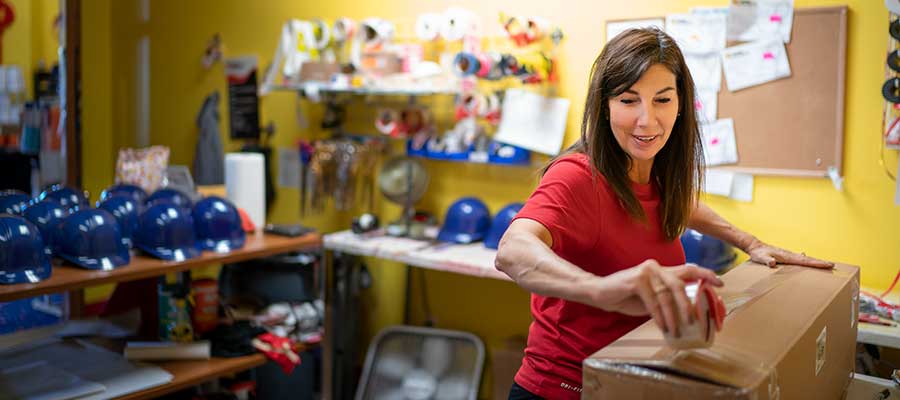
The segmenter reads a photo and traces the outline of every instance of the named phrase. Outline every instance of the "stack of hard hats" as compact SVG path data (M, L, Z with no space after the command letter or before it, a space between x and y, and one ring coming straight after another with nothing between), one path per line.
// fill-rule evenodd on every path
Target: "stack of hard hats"
M483 240L487 248L497 249L500 239L517 213L522 207L522 203L513 203L506 206L498 212L492 221L488 207L479 199L472 197L463 197L452 204L447 210L443 225L440 230L437 239L443 241L465 244Z
M91 209L87 194L68 187L52 186L33 199L23 192L7 190L0 192L0 283L10 284L26 282L36 282L51 276L50 258L54 256L86 269L108 270L127 265L131 258L129 250L135 247L156 258L177 261L197 257L204 251L227 252L243 247L246 239L238 209L227 200L216 196L207 197L193 204L189 196L177 190L164 188L149 195L137 185L116 184L103 191L96 207Z

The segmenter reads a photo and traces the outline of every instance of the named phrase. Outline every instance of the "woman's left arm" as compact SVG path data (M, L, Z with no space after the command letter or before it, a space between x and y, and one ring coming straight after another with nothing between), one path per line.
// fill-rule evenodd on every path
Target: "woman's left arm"
M806 256L805 253L797 253L767 244L750 234L739 229L724 219L703 203L698 201L697 206L689 219L688 227L701 233L716 237L737 247L749 255L752 261L772 267L779 263L798 265L820 268L834 268L834 263Z

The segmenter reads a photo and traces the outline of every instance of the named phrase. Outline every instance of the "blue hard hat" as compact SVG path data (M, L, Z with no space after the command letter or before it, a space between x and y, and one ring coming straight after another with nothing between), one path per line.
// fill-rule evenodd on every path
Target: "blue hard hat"
M34 283L50 277L52 268L49 260L50 251L45 245L42 239L38 228L22 217L9 215L0 215L0 284Z
M44 191L39 195L39 200L51 199L56 201L64 208L74 211L84 208L90 208L86 192L76 190L69 187L63 187L59 185L54 185Z
M246 235L242 228L240 215L234 205L229 201L217 196L211 196L201 200L194 206L192 214L198 245L202 250L213 250L217 252L228 252L242 247L245 243Z
M131 261L127 246L123 239L117 222L114 216L105 210L99 209L82 209L69 216L62 224L61 232L56 240L60 240L58 247L60 256L66 260L86 269L99 270L109 270L126 265Z
M21 215L32 200L26 193L15 190L10 190L0 193L0 214Z
M109 187L102 192L99 200L103 201L110 197L117 195L123 195L131 198L143 206L148 196L148 194L142 188L136 185L123 183L121 184L116 184Z
M189 213L192 207L192 201L186 194L176 189L168 188L163 188L157 190L146 199L146 206L149 207L159 204L173 204L185 210Z
M165 260L181 261L187 259L198 257L200 252L196 245L194 225L191 215L183 209L172 204L162 203L150 207L140 215L138 229L134 237L135 246L155 257Z
M133 248L133 237L138 225L138 218L143 208L141 203L126 194L108 195L106 198L97 204L98 208L106 210L116 218L118 224L123 238L129 248Z
M720 271L730 267L737 257L732 246L716 238L701 233L691 229L687 229L681 237L681 241L686 257L686 261L716 271Z
M498 142L492 140L488 153L488 160L490 163L503 164L528 164L530 161L530 151L519 147Z
M473 197L466 197L458 200L449 207L446 214L443 225L438 235L438 240L442 241L460 243L469 243L481 240L486 234L490 225L490 214L486 205L478 199Z
M58 203L49 199L44 201L38 202L33 205L28 207L23 214L26 219L37 227L46 246L49 247L54 254L58 254L59 250L58 243L55 241L56 237L56 232L61 230L61 225L70 213Z
M517 213L518 213L525 204L519 203L513 203L506 206L495 215L488 233L484 241L485 247L493 249L497 249L501 238Z

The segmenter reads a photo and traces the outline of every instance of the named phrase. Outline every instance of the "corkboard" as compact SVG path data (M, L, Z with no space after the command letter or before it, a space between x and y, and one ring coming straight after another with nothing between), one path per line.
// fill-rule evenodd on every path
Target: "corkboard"
M792 73L790 77L734 92L729 92L724 81L718 97L718 118L733 118L739 163L723 169L762 175L803 176L810 177L827 176L827 170L831 165L841 172L843 147L847 6L795 9L790 43L786 47Z

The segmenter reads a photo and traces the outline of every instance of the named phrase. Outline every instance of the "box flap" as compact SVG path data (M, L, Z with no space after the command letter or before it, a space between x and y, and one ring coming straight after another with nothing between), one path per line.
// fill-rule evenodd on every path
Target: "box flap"
M667 346L661 332L651 320L591 356L584 363L585 368L605 369L615 365L629 365L643 367L659 372L742 389L755 388L772 376L775 366L844 286L858 283L858 267L838 263L833 270L827 270L788 265L770 268L749 261L721 276L726 285L719 290L728 310L723 329L717 335L714 345L707 349L675 351Z

